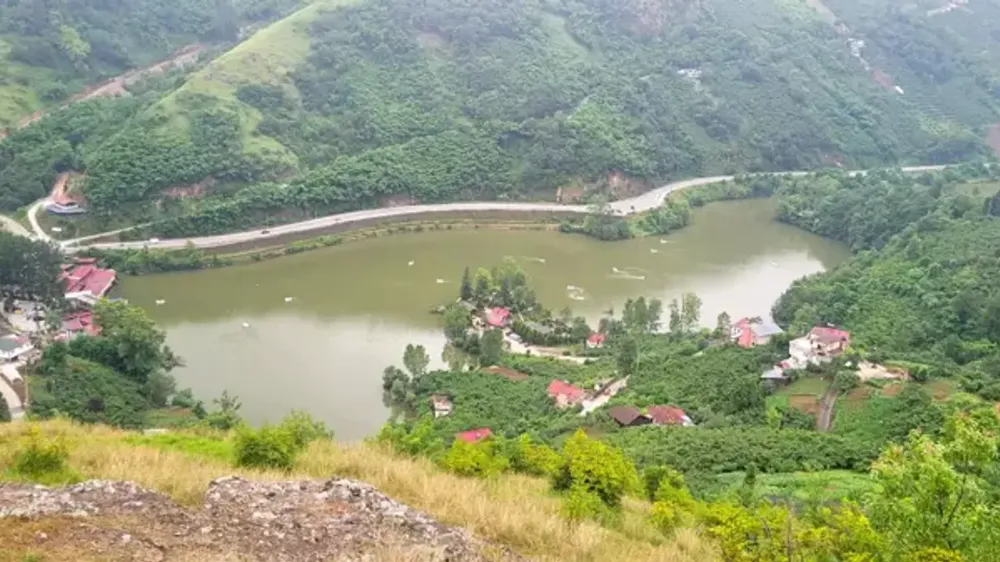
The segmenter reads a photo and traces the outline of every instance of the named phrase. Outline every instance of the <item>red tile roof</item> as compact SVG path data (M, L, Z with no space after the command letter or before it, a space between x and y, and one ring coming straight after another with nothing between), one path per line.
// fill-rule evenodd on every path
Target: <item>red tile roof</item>
M458 433L455 435L456 439L469 443L476 443L493 435L491 430L488 428L481 428Z
M654 424L661 425L682 425L685 421L686 415L685 411L678 407L666 405L652 406L647 408L647 415L652 419Z
M548 395L553 398L564 397L567 403L576 403L583 400L585 394L584 390L566 382L558 380L552 380L548 386L547 391Z
M809 335L817 340L821 343L828 344L843 342L849 343L850 339L850 332L836 328L816 326L810 330Z
M497 307L488 310L486 314L486 321L490 326L499 327L503 327L510 315L510 310L506 308Z
M103 297L110 289L116 279L116 271L109 269L104 269L96 266L93 260L84 259L64 270L60 278L65 285L66 293L88 292L97 297Z
M593 346L599 346L604 344L606 340L606 335L601 333L593 333L587 338L587 343Z
M100 335L101 331L100 326L95 323L93 312L89 311L83 311L63 316L62 331L77 334L84 333L88 335L95 336Z

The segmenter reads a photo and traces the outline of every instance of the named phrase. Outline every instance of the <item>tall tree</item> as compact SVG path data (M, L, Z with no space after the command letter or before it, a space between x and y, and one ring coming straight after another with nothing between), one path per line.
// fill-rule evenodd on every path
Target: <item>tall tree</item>
M100 338L80 338L71 342L71 354L77 355L79 351L84 351L83 356L105 364L117 371L140 383L144 383L153 372L168 371L179 364L179 360L165 344L166 333L158 328L143 309L125 302L101 300L94 307L97 322L102 330Z
M430 359L423 345L418 345L408 344L405 349L403 360L404 365L414 379L418 378L425 374Z
M685 332L691 332L697 329L700 318L702 302L696 293L686 293L682 296L681 313L681 324Z
M447 308L444 314L444 331L447 339L451 342L459 342L464 340L469 327L469 314L462 306L452 305Z
M682 333L684 326L681 313L680 306L677 299L672 299L668 306L669 312L669 322L668 326L670 333L676 335Z
M49 303L57 301L64 295L59 279L61 271L62 255L56 247L47 243L18 236L5 232L0 232L0 296L27 296Z
M718 338L729 338L732 330L732 323L730 315L724 311L717 316L716 327L714 331L714 336Z
M471 302L474 297L473 285L469 268L467 266L464 270L461 282L460 293L460 299Z
M3 395L0 395L0 423L6 422L10 422L12 419L11 411L10 410L9 405Z
M503 334L500 330L492 329L484 333L480 340L480 364L484 366L498 365L502 358L504 342L503 338Z

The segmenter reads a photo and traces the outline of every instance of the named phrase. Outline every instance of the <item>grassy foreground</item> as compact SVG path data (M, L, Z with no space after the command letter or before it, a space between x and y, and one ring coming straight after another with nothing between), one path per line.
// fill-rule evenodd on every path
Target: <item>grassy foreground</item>
M183 505L197 507L211 479L234 474L259 480L282 480L341 476L369 482L391 497L427 512L443 523L466 528L481 538L507 545L522 555L542 560L571 560L576 561L626 559L631 561L702 562L717 560L713 547L693 529L681 529L668 540L647 524L648 503L627 499L617 529L609 529L590 522L571 524L560 515L560 501L549 494L546 480L507 474L488 480L470 479L444 473L425 460L399 457L370 444L345 445L334 442L314 442L289 473L234 468L227 460L228 442L216 436L185 434L146 437L101 426L84 426L58 420L44 423L0 424L0 479L4 479L16 451L30 431L37 430L44 438L62 440L70 450L69 467L84 479L130 480L167 495Z

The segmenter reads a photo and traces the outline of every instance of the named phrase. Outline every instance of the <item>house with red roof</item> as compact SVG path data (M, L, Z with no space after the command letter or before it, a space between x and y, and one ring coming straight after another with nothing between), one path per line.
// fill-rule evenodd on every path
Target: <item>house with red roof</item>
M731 338L741 347L748 348L769 343L772 337L783 332L783 330L773 322L764 320L757 318L742 318L733 324L731 331Z
M598 348L602 348L606 341L606 335L601 333L593 333L586 339L586 347L593 349Z
M95 258L79 258L73 264L65 265L59 279L64 285L67 298L72 298L76 296L89 296L95 299L103 297L108 293L116 281L117 275L114 270L101 268L97 265Z
M651 424L651 419L645 415L637 408L630 406L616 406L608 409L609 416L621 427L633 427Z
M69 340L81 335L98 336L101 332L101 328L95 321L94 315L92 311L87 310L69 314L63 317L61 330L57 337L60 340Z
M455 436L456 439L472 444L479 442L492 436L492 431L488 428L480 428L458 433Z
M582 389L565 381L552 380L547 388L547 394L554 399L556 407L560 408L564 408L581 403L586 396L586 392Z
M695 425L691 419L682 408L671 405L658 405L654 406L649 406L646 410L646 414L654 425L678 425L686 427L691 427Z
M501 328L505 327L508 323L511 312L509 309L502 307L495 307L487 310L485 314L485 320L488 325L492 327Z
M793 368L803 368L810 364L818 365L827 362L843 353L850 346L850 332L830 326L816 326L805 336L792 340L789 344L789 359L784 361Z

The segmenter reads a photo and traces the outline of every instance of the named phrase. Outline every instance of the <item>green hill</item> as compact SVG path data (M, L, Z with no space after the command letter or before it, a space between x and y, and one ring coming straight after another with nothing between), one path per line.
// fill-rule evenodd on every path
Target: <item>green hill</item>
M299 5L299 0L183 0L171 2L159 2L151 0L106 0L99 2L85 2L77 0L7 0L0 3L0 129L14 126L23 118L37 111L66 100L87 86L136 68L141 68L165 58L175 50L196 42L229 42L238 38L241 26L257 21L274 19Z

